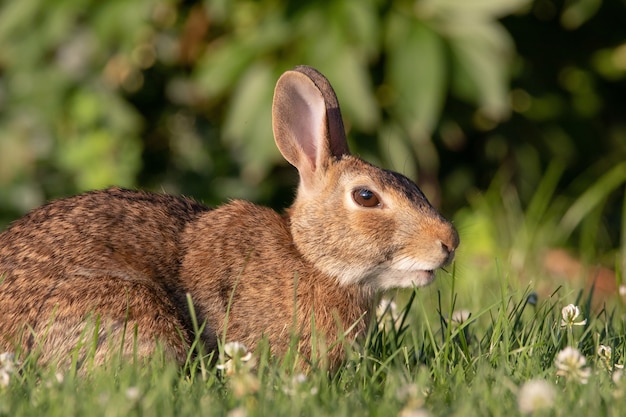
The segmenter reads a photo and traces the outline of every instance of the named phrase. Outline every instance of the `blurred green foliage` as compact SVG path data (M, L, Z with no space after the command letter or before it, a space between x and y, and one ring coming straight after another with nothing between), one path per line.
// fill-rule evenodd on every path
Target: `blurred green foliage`
M221 0L191 1L157 0L111 1L78 0L0 2L0 225L48 199L115 184L191 195L212 205L238 196L281 208L290 203L296 178L273 144L271 130L271 99L275 82L283 71L301 63L319 68L331 81L340 99L353 151L368 160L414 177L434 202L450 214L465 206L479 207L476 197L489 188L503 198L513 194L522 208L530 204L550 164L562 166L552 194L563 211L612 169L623 170L626 151L626 2L622 0L474 0L339 0L335 1ZM595 195L593 207L571 215L569 227L576 230L587 214L599 209L597 239L610 248L618 243L622 192L625 174L621 171ZM480 224L478 217L467 221Z

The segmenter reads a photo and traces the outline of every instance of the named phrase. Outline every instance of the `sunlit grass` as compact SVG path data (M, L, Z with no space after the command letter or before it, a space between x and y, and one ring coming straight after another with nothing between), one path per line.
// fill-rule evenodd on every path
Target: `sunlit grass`
M363 344L349 350L345 366L333 376L316 368L303 373L293 367L294 355L286 359L269 357L266 347L254 353L253 366L208 368L201 372L197 364L181 369L156 355L153 361L146 363L111 362L109 366L80 371L39 367L30 357L6 358L2 365L8 376L8 385L0 387L0 416L45 416L222 415L390 415L513 415L540 407L551 415L595 415L599 409L606 415L620 415L619 409L626 405L626 378L621 378L626 349L623 305L616 301L610 309L593 309L589 295L560 289L547 297L540 297L529 288L500 288L500 298L478 309L462 309L468 298L478 295L454 293L456 277L453 272L440 278L442 288L421 289L396 295L396 311L388 308ZM234 350L224 349L229 354L221 359L236 360ZM247 352L241 350L243 360L251 360Z

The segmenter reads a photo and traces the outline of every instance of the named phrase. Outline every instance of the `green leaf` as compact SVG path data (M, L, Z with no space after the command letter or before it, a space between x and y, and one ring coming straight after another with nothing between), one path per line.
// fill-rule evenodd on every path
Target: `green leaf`
M253 52L248 47L238 40L229 40L208 50L204 57L200 59L197 65L194 76L202 90L206 94L211 98L222 95L234 85L253 59Z
M304 56L305 62L317 68L328 78L336 92L348 129L351 124L363 131L371 132L377 128L380 118L379 106L374 95L374 90L367 66L366 57L350 45L347 34L338 21L332 22L326 31L315 34L314 40L306 43Z
M472 20L479 19L481 20L494 19L508 15L519 10L531 2L528 0L473 0L469 1L465 0L424 0L416 2L416 7L419 15L434 15L451 20Z
M569 236L576 227L584 220L586 216L612 193L616 189L626 183L626 163L619 163L590 186L585 192L581 194L565 213L561 219L560 226L565 236Z
M338 10L334 14L335 8L331 8L330 13L333 13L330 17L335 19L336 22L343 31L344 40L361 53L368 57L373 57L377 55L380 49L380 18L377 9L371 0L361 0L357 1L344 1L335 3Z
M282 21L277 13L270 13L257 25L248 29L242 33L228 35L208 47L206 52L196 65L194 77L201 87L203 92L211 98L222 96L235 86L254 61L264 54L274 52L290 37L290 27L286 22Z
M403 130L395 124L383 126L380 130L379 136L380 152L386 159L386 164L395 170L402 173L408 177L413 179L417 178L418 172L415 158L412 157L412 150L408 145L406 141L406 136Z
M271 124L272 117L271 113L273 86L277 79L268 64L260 63L249 68L241 79L232 97L224 126L223 137L230 147L234 149L239 156L243 171L244 178L250 182L255 183L263 178L273 163L281 160L280 154L274 145Z
M16 33L14 32L19 32L35 19L35 17L40 9L42 1L40 0L22 0L24 1L14 2L10 1L4 2L0 8L0 44L4 43Z
M498 22L484 22L447 27L447 35L453 55L453 85L455 93L462 98L475 102L480 105L482 113L496 121L501 120L509 114L508 83L508 71L513 53L513 44L508 34Z
M141 149L137 138L129 138L121 139L114 136L108 130L94 129L84 134L78 135L60 143L57 149L56 158L60 167L72 174L75 179L78 190L98 189L112 185L129 186L134 185L136 175L139 169Z
M602 0L573 0L575 1L566 2L561 17L561 23L563 27L570 30L574 30L578 28L594 16L602 4Z
M366 67L353 50L343 44L338 43L330 53L332 65L320 66L336 91L345 119L364 131L373 131L378 125L380 118L380 113L378 105L374 96L372 83Z
M395 14L391 16L388 22L389 27L388 48L388 64L386 70L386 82L396 98L393 104L393 111L397 114L403 125L413 140L418 140L430 136L440 116L446 93L446 80L445 47L441 38L428 27L418 21Z

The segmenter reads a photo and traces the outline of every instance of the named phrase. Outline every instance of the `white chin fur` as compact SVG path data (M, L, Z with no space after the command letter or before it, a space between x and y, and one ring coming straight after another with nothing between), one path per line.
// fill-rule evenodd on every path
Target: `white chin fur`
M386 268L383 268L373 271L354 271L350 274L345 271L336 275L342 285L358 284L371 286L376 290L385 290L395 288L404 288L421 287L430 284L435 278L435 273L431 270L413 270L411 271Z
M402 256L394 259L389 266L389 270L394 270L400 272L408 273L429 271L437 269L441 265L437 262L431 261L425 261L406 256Z
M395 288L403 288L420 287L425 286L433 282L435 278L435 273L431 270L423 270L411 271L390 269L372 278L373 283L378 289L385 290Z
M399 256L391 261L386 267L382 268L374 274L367 280L380 290L385 290L395 288L408 288L425 286L433 282L435 278L434 270L440 267L441 263L436 260L432 260L426 261L407 256Z
M395 288L404 288L421 287L430 284L435 278L434 270L440 266L429 263L416 261L412 259L404 258L390 264L380 265L376 267L370 267L366 269L359 269L348 267L342 269L332 268L328 268L327 273L336 277L341 285L347 285L358 284L370 286L377 290L385 290Z

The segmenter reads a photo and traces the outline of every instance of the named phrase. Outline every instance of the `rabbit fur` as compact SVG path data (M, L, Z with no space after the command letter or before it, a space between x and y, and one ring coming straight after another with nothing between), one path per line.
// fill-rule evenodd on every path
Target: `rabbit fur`
M48 203L14 222L0 237L0 350L18 349L24 353L35 349L43 362L63 360L73 352L83 361L89 349L98 364L115 352L149 358L159 344L170 358L184 364L191 342L198 337L207 352L215 351L223 334L227 341L239 341L253 350L264 336L275 354L285 353L294 334L298 336L297 349L305 362L326 358L329 367L336 368L343 358L343 346L335 341L351 341L366 332L378 293L386 289L428 285L434 278L434 270L451 262L460 240L453 226L434 209L414 183L402 175L373 166L349 153L337 98L327 79L313 68L301 66L283 74L276 84L273 106L273 128L276 143L284 158L298 169L300 180L294 204L282 214L246 201L233 201L213 209L186 198L117 188L95 191ZM187 299L189 293L198 322L204 325L201 335L196 335Z

